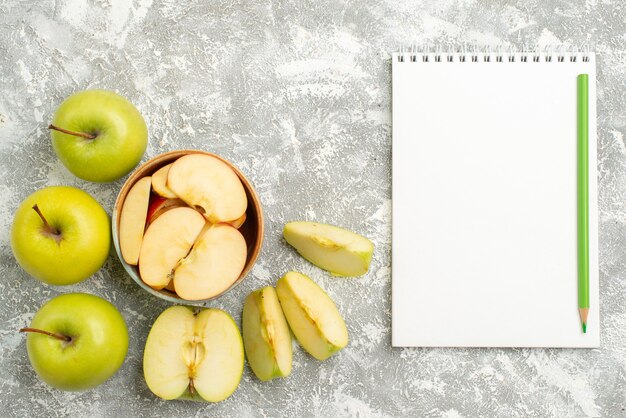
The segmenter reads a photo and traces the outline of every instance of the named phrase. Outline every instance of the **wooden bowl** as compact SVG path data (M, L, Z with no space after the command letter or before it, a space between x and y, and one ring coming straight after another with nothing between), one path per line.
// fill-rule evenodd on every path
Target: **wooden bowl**
M133 280L146 291L160 298L170 302L191 305L202 305L222 295L240 283L250 271L256 261L261 249L264 235L264 222L260 200L253 186L240 170L228 161L214 154L198 150L177 150L158 155L145 163L135 170L125 182L118 195L113 209L112 222L112 231L114 246L120 261ZM142 281L139 275L138 267L126 263L122 257L119 242L119 228L121 209L128 193L134 184L143 177L152 175L157 170L182 156L195 153L208 155L217 158L229 166L239 177L247 194L248 204L246 212L246 220L239 230L245 238L248 252L246 262L242 272L237 280L225 291L211 298L195 301L183 299L167 289L155 290Z

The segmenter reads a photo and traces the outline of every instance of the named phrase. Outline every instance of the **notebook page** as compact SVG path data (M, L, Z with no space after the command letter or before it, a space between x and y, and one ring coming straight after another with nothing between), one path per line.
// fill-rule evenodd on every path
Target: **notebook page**
M592 55L589 62L571 61L522 61L520 54L515 62L484 61L481 54L478 61L441 60L399 62L396 55L392 56L393 128L392 346L573 347L598 347L599 329L595 93L595 59ZM577 302L576 75L588 72L590 83L589 187L590 203L590 309L587 334L581 334Z

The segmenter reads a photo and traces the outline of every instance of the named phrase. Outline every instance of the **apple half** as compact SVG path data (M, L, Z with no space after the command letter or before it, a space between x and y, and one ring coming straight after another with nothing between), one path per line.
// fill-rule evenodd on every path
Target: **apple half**
M121 210L119 230L119 243L123 259L129 264L133 265L137 265L142 244L150 199L151 181L151 177L144 177L135 183L128 193Z
M373 243L365 237L339 227L319 223L302 221L288 222L284 228L283 233L285 240L297 250L300 255L315 265L332 273L337 276L359 276L364 274L368 271L374 248Z
M245 213L247 206L247 199L244 188L237 174L225 163L217 158L203 154L188 154L177 159L171 166L168 173L167 185L170 190L189 205L202 213L212 223L228 222L238 219Z
M245 265L247 254L247 247L244 237L238 230L227 224L213 224L208 227L196 241L186 257L180 260L173 273L174 287L177 294L182 298L188 300L199 300L209 298L218 295L230 287L239 277ZM161 219L173 211L169 211L156 220L155 224Z
M169 170L172 164L168 164L155 172L152 176L152 187L156 193L160 196L170 199L174 199L178 197L167 185L167 182Z
M348 344L348 333L345 322L334 303L324 290L308 277L298 272L288 272L285 276L278 280L276 287L276 292L286 319L297 340L306 351L318 360L325 360Z
M275 291L274 287L268 286L250 293L244 303L242 318L242 331L245 350L248 361L255 375L262 381L266 381L279 377L285 377L290 374L292 366L292 348L290 332Z
M244 352L242 338L237 325L229 314L219 309L205 309L195 313L192 308L183 306L173 306L162 312L153 325L147 339L144 351L143 362L144 377L148 387L155 395L165 400L184 399L218 402L227 398L237 389L242 376L244 364Z
M150 224L144 235L139 257L139 271L141 279L150 286L156 289L161 289L167 285L172 277L172 273L180 261L188 254L197 238L206 224L205 218L195 210L188 207L179 207L167 211Z

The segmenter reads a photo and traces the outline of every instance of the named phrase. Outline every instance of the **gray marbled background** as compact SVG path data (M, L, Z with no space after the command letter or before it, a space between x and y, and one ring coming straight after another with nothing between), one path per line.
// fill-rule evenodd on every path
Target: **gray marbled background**
M348 416L626 416L626 148L624 136L626 128L626 8L622 0L550 1L403 0L287 1L270 0L160 1L76 0L34 1L4 0L0 2L0 340L0 416L34 416ZM451 45L557 46L587 45L598 53L598 113L600 196L600 245L602 347L597 350L486 349L390 349L390 52L411 42ZM75 179L54 156L46 127L56 106L74 91L96 87L115 90L136 104L147 120L151 140L144 160L167 150L194 147L215 152L236 163L253 180L262 198L267 219L265 243L259 263L245 282L213 305L228 311L239 321L243 299L250 290L272 283L289 269L300 270L317 280L337 302L347 321L352 341L343 352L321 364L295 347L293 374L287 379L262 384L246 369L238 391L218 405L160 401L147 390L141 371L143 345L152 322L168 304L143 292L124 272L114 253L100 272L79 285L63 288L45 286L27 276L15 262L8 241L13 212L24 197L45 185L76 185L94 195L110 213L122 181L101 185ZM94 293L112 301L125 315L131 335L130 352L120 371L102 386L84 393L59 392L38 381L28 362L23 336L17 334L43 303L56 294L76 291ZM377 247L370 273L359 279L337 279L306 263L281 240L282 224L298 218L339 224L370 237Z

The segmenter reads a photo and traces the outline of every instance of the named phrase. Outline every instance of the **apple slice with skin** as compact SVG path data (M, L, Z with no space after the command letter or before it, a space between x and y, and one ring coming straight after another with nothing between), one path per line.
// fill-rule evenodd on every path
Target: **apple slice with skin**
M244 362L244 352L241 334L230 314L218 309L205 309L195 313L192 308L184 306L175 306L167 309L159 316L153 325L147 339L144 351L143 363L144 377L149 388L156 396L168 400L180 398L216 402L226 399L236 390L242 377Z
M119 240L122 257L128 264L137 265L144 234L150 198L151 182L151 177L144 177L135 183L128 193L121 210L119 230Z
M242 330L245 350L249 365L257 377L262 381L266 381L279 377L285 377L290 374L292 366L292 349L290 332L275 291L273 287L269 286L250 293L244 303L242 318Z
M200 211L212 223L228 222L238 219L245 213L247 206L247 198L241 181L235 172L226 164L217 158L203 154L190 154L178 158L169 169L167 184L170 189L190 206Z
M166 198L173 199L179 197L167 186L167 182L169 170L172 164L168 164L155 172L152 176L152 186L155 192L159 195Z
M187 300L197 300L209 298L219 294L232 285L238 278L244 268L247 255L247 249L245 239L238 230L227 224L213 224L199 237L186 257L180 261L175 269L173 277L175 290L180 297ZM162 215L160 219L172 211Z
M277 294L283 311L289 325L300 345L310 354L318 360L325 360L348 344L348 332L344 320L332 300L318 285L305 275L297 272L288 272L285 276L278 280L276 287Z
M156 289L160 289L167 285L171 279L173 270L178 264L189 252L196 239L206 224L204 217L193 209L186 207L182 207L169 210L155 220L147 229L144 236L139 257L139 270L140 276L145 283Z
M150 204L148 208L147 221L147 225L153 222L161 215L168 210L178 207L186 207L187 205L180 199L170 199L159 196L153 194L151 197Z
M313 222L297 221L287 223L284 228L283 233L285 240L291 245L306 259L315 265L332 273L337 276L359 276L364 274L368 271L374 248L373 243L365 237L339 227Z

